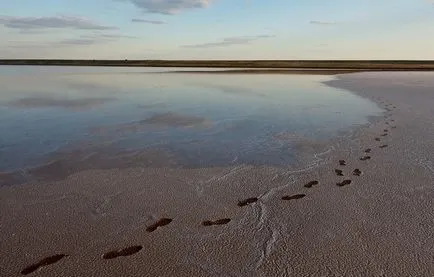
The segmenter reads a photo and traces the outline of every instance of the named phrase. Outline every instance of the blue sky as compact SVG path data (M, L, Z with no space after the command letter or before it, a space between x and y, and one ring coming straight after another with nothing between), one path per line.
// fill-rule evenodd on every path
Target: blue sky
M240 0L39 0L5 0L0 2L0 58L62 58L107 59L430 59L434 59L434 0Z

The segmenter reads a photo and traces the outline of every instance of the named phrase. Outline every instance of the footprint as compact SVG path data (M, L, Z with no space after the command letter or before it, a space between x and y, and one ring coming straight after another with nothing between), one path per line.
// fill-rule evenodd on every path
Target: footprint
M384 145L379 146L379 148L385 148L389 146L386 144Z
M319 183L319 182L315 180L316 181L311 181L308 183L304 185L304 187L309 188L310 188L315 185L318 185Z
M376 141L380 141L381 139L377 137L378 138L375 138Z
M22 275L27 275L34 272L35 271L42 267L43 267L56 263L65 257L69 256L68 255L62 254L59 254L48 257L47 257L38 262L23 269L21 272Z
M363 152L367 153L371 153L372 148L371 150L371 148L368 148Z
M336 183L336 185L341 187L344 186L351 184L352 181L350 180L345 180L339 183Z
M390 123L389 122L385 122L386 125L390 125Z
M390 120L393 122L396 120L392 119Z
M356 170L355 168L352 174L355 176L360 176L362 173L360 169L356 168Z
M338 169L335 169L335 174L336 172L337 176L344 176L343 173L343 171Z
M162 218L153 224L148 227L147 227L146 231L148 232L152 232L159 228L160 227L166 226L166 225L170 224L173 220L169 218Z
M303 198L307 195L305 194L297 194L293 195L286 195L282 197L282 200L295 200Z
M371 159L371 157L369 156L365 156L359 159L362 161L365 161Z
M238 206L242 207L256 202L258 201L258 198L256 197L251 197L253 198L248 198L244 200L238 202Z
M226 219L221 219L213 221L207 220L208 221L203 221L202 224L204 226L222 225L223 225L227 224L232 220L228 218L224 218Z
M387 136L389 134L385 133L380 136Z
M288 196L290 195L284 196L283 195L282 200L295 200L304 198L307 195L303 194L295 194L297 195Z
M384 132L388 132L388 129L384 129Z
M393 129L394 129L398 128L395 126L390 127Z
M139 245L135 246L133 246L125 248L121 250L116 250L105 253L102 257L104 258L102 259L112 259L120 257L124 257L133 255L137 253L143 249L143 247Z
M344 160L339 160L339 164L342 166L345 166L346 165L346 161Z

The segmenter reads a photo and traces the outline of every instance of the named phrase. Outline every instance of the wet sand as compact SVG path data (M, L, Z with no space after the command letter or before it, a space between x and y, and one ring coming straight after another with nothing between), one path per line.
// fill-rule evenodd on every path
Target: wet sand
M351 90L361 96L369 98L385 109L384 117L373 119L372 123L330 143L330 150L317 155L305 168L285 168L245 166L195 169L169 168L130 168L103 170L91 170L74 173L64 180L42 184L27 184L0 188L0 276L295 276L433 276L434 178L434 77L432 73L358 73L339 76L327 85Z

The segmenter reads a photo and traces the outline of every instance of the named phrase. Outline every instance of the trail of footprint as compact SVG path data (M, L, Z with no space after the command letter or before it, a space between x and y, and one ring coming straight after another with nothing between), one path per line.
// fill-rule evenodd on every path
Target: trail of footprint
M314 181L310 181L310 182L304 185L304 187L308 188L312 188L312 186L320 184L319 183L319 182L315 180Z
M253 198L248 198L244 200L238 202L238 206L241 207L254 203L258 201L258 198L256 197L251 197Z
M227 218L223 218L225 219L219 219L214 221L206 220L208 221L203 221L202 224L204 226L222 225L228 224L231 220L232 219Z
M369 156L365 156L360 158L361 161L365 161L371 159L371 157Z
M379 146L379 148L385 148L389 146L386 144L384 145Z
M343 171L338 169L335 169L335 172L337 176L344 176L343 173Z
M356 168L356 170L355 168L352 174L355 176L360 176L362 173L360 169Z
M170 224L173 220L169 218L162 218L153 224L148 227L147 227L146 231L148 232L152 232L159 228L160 227L166 226L166 225Z
M62 254L59 254L48 257L47 257L38 262L23 269L21 272L22 275L27 275L34 272L35 271L42 267L43 267L56 263L65 257L69 256L68 255Z
M339 160L339 164L342 166L345 166L346 165L346 161L344 160Z
M338 183L336 183L337 186L342 187L350 184L353 182L350 180L343 180L342 182Z
M144 248L140 245L135 245L137 246L133 246L125 248L120 250L116 250L105 253L102 257L104 258L102 259L112 259L120 257L124 257L133 255L141 251Z
M295 194L297 195L288 196L290 195L284 196L283 195L282 200L295 200L304 198L307 195L303 194Z

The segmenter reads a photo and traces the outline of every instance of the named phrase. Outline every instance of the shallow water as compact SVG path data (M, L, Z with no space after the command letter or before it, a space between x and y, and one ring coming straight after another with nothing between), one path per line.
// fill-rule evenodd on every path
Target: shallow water
M66 175L72 172L89 168L97 168L138 166L168 166L187 167L224 166L238 164L252 164L284 166L298 163L301 156L323 150L325 141L348 132L354 126L366 124L369 117L380 115L382 110L373 103L349 92L325 86L321 82L329 80L331 76L289 75L279 75L155 73L171 69L76 67L12 67L0 67L0 172L18 172L23 179L42 171L46 176L56 171Z

